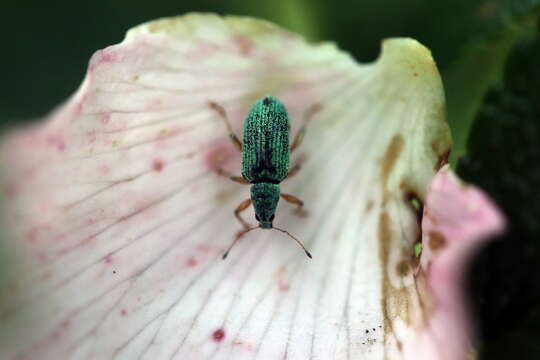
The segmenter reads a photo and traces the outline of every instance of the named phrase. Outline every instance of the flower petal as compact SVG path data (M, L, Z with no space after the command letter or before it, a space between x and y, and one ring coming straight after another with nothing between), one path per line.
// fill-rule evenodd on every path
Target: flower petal
M148 23L131 30L122 43L97 52L90 61L87 76L77 93L47 119L46 124L11 135L2 143L0 183L5 193L6 254L11 263L4 265L9 296L0 303L0 358L124 358L225 359L229 358L292 359L399 358L404 348L395 322L413 330L425 320L413 273L415 262L413 247L420 233L417 215L409 199L424 199L428 184L450 151L450 137L444 114L444 96L437 68L428 50L413 39L385 40L379 60L362 66L330 44L313 45L266 22L245 18L194 14ZM237 133L252 101L268 93L277 96L287 105L295 134L306 111L318 104L322 109L310 121L305 140L292 159L307 158L299 175L283 183L282 190L304 199L306 210L300 218L282 201L274 223L302 240L314 255L310 262L291 240L276 231L251 231L222 262L221 256L241 226L233 217L233 209L249 195L249 190L216 174L219 167L239 174L239 154L229 140L225 125L209 104L210 100L224 107ZM244 216L253 222L251 209Z
M422 237L423 249L417 283L423 287L419 292L424 294L423 302L427 315L425 329L413 331L403 349L405 359L465 359L471 349L471 325L468 320L467 311L464 301L462 278L469 260L480 245L504 229L505 221L498 209L481 191L471 186L461 184L446 165L440 170L431 183L426 200L422 225ZM402 333L403 339L408 336Z

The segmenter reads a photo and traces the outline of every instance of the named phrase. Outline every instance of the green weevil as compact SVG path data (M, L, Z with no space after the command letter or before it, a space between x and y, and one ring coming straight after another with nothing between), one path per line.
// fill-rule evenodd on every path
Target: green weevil
M226 258L229 252L238 240L248 232L257 228L278 230L288 235L300 245L308 257L312 257L310 253L300 241L285 230L272 226L278 202L280 197L302 209L303 202L294 195L280 193L280 183L285 179L294 176L300 169L300 162L289 169L289 161L290 155L301 143L304 137L307 123L320 108L318 104L312 106L305 112L303 124L290 145L289 140L290 126L287 110L283 103L275 97L265 96L254 103L244 121L243 128L243 140L241 142L234 132L223 107L214 102L209 102L210 107L216 111L225 122L231 140L242 154L242 167L241 176L234 176L222 169L218 169L218 173L242 184L251 184L251 197L241 202L235 210L234 215L243 226L243 230L239 231L234 240L222 257ZM248 208L252 203L255 211L255 217L260 225L251 227L239 214Z

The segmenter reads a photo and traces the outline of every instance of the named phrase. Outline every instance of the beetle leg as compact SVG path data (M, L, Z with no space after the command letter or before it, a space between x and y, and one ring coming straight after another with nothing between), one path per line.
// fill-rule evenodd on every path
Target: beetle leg
M229 178L233 181L243 184L251 184L249 180L246 179L241 176L230 176Z
M225 170L221 168L218 168L217 171L218 174L222 176L227 177L231 180L242 184L250 184L250 181L241 176L233 176L232 174Z
M280 195L283 199L292 204L298 205L298 208L300 208L304 205L303 201L296 197L292 195L288 194L281 193Z
M301 168L301 164L299 162L292 167L290 168L288 173L287 178L290 178L297 174Z
M229 132L229 136L231 140L240 152L241 150L242 152L242 143L239 138L235 134L229 121L225 110L222 106L213 101L209 101L209 106L218 113L218 114L224 121Z
M286 201L292 204L298 205L294 211L295 214L302 217L305 217L308 213L303 207L303 201L298 198L295 196L288 194L281 193L280 196Z
M248 228L251 226L240 216L240 212L241 212L247 209L251 204L252 203L251 199L247 199L243 201L242 201L235 210L234 213L235 216L246 230Z
M308 108L304 113L303 121L302 125L297 133L294 138L292 144L290 148L290 152L292 152L302 143L306 130L307 125L314 115L322 109L322 107L318 102Z

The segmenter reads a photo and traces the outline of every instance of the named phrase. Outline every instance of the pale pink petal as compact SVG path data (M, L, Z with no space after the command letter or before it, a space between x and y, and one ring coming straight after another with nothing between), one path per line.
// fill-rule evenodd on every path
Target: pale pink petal
M472 326L465 302L463 276L471 258L482 244L504 229L505 221L498 209L482 191L474 187L462 184L446 165L434 178L427 195L422 224L422 239L423 249L417 283L421 292L426 315L424 327L401 337L409 339L403 343L404 359L466 359L472 351Z
M8 136L0 146L0 184L2 192L3 268L2 291L8 294L0 304L0 359L359 359L401 358L415 332L425 331L426 319L438 313L425 311L414 274L415 258L412 249L420 233L417 215L410 203L411 196L424 200L428 184L450 151L450 135L445 119L444 95L438 71L428 50L413 39L385 40L379 60L362 66L330 43L313 45L266 22L244 18L193 14L144 24L130 31L122 43L97 52L91 59L86 78L76 94L38 126ZM220 257L240 227L232 210L249 195L249 189L215 174L219 166L238 174L240 157L228 138L224 124L207 103L214 100L225 108L237 133L251 102L267 93L281 98L289 109L294 135L306 110L317 103L323 106L310 125L304 142L293 160L304 155L307 160L301 172L281 188L305 200L307 215L296 217L288 203L281 203L274 224L288 230L305 242L315 258L309 261L295 243L276 231L252 231L223 262ZM254 223L252 210L244 216Z

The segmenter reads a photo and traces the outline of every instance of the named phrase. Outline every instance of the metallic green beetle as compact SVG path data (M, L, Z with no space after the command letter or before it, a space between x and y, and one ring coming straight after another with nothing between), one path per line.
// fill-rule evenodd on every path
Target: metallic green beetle
M307 123L320 108L319 104L309 108L304 117L304 121L291 146L289 146L289 136L290 128L287 110L281 101L271 96L264 96L253 105L244 122L243 133L243 144L238 138L233 131L224 109L216 103L210 101L210 106L215 110L225 122L231 139L236 146L242 153L242 176L233 176L222 169L217 170L220 174L228 177L234 181L245 184L251 184L251 198L244 201L235 209L235 215L244 227L238 234L228 250L224 254L222 258L226 258L230 250L241 237L248 232L257 228L278 230L288 235L298 243L304 250L307 256L311 258L310 254L301 242L285 230L272 226L278 202L280 197L289 202L298 205L299 209L304 205L301 200L292 195L280 193L280 183L285 179L294 175L300 170L300 162L289 169L289 161L290 153L296 149L302 141L306 130ZM259 222L258 226L252 227L240 216L240 212L248 208L253 203L255 211L255 218Z

